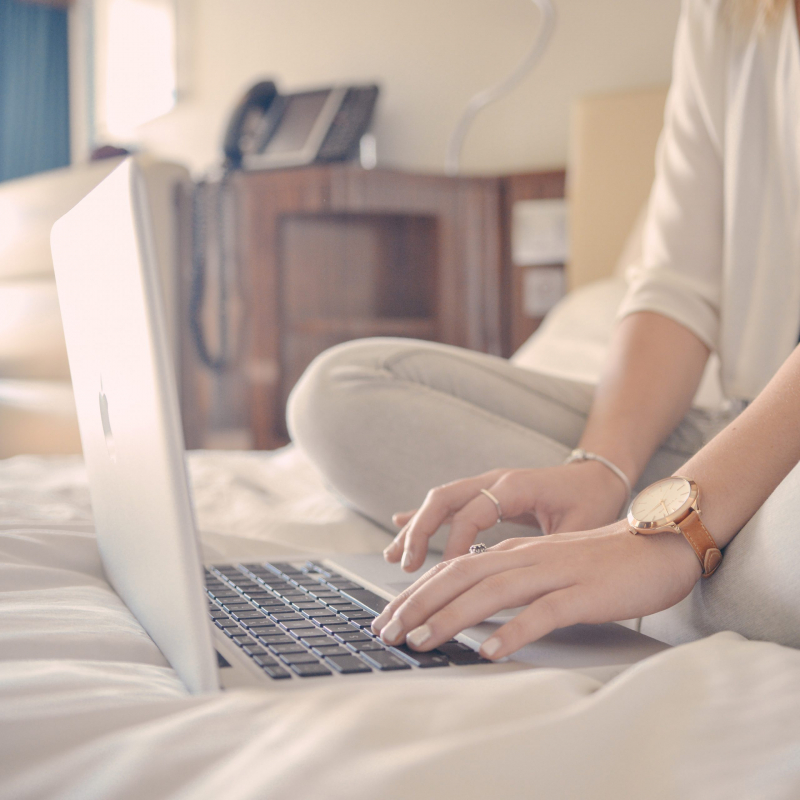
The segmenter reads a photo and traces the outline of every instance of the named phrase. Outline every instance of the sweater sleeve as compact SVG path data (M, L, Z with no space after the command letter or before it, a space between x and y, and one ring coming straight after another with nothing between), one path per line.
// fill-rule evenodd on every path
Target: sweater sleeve
M707 0L684 0L676 37L672 80L665 111L665 122L656 154L656 176L651 192L643 234L642 257L627 271L628 291L618 311L618 319L638 311L653 311L673 319L693 332L712 350L717 350L722 273L723 225L722 123L724 104L724 45L725 23L719 19L718 3Z

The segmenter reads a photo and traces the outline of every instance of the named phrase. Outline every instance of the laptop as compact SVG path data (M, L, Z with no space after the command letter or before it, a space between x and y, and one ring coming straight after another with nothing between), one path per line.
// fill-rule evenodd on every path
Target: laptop
M173 363L169 347L143 179L134 159L127 159L54 225L51 238L53 260L100 554L109 581L192 693L237 686L301 687L325 681L381 681L390 676L449 676L474 672L489 676L497 672L546 666L586 669L633 663L667 646L616 623L574 626L556 631L501 663L485 662L475 651L502 621L502 615L468 630L429 654L385 645L370 632L371 619L411 581L396 566L387 564L380 554L285 558L274 562L252 559L237 563L204 563L191 501Z

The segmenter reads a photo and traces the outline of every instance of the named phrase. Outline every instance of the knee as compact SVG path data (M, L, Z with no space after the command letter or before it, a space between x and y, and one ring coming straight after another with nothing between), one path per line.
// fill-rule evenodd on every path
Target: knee
M387 377L382 365L388 353L397 349L398 341L389 339L364 339L347 342L328 349L313 360L290 393L287 404L287 427L292 440L311 454L326 440L346 436L347 428L358 421L358 393L353 389Z

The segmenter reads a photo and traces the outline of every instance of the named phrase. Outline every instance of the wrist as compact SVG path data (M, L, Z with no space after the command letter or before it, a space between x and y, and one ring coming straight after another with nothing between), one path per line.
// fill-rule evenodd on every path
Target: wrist
M605 474L607 488L613 485L607 480L611 477L623 493L618 507L624 513L632 497L632 485L627 475L613 462L602 455L580 448L573 450L564 463L568 465L575 463L592 463L598 465ZM601 471L595 474L600 475Z
M695 551L685 537L679 532L665 531L649 537L639 536L635 538L646 540L650 538L658 541L659 545L665 551L665 556L675 569L683 576L695 583L699 580L703 573L703 569Z
M604 440L593 441L594 436L579 442L578 448L602 455L620 469L627 477L631 485L635 485L641 475L643 467L641 460L636 454L621 446L621 442L612 443Z
M577 475L581 475L584 480L590 483L595 493L599 494L608 499L609 506L614 508L614 513L621 510L623 514L627 509L622 507L628 503L628 494L627 489L619 477L600 462L592 460L578 460L565 465Z

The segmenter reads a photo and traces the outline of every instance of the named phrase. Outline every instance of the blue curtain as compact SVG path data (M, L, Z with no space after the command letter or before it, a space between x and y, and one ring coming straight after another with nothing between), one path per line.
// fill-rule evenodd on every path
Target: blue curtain
M0 0L0 181L66 165L70 162L67 40L67 10L12 0Z

